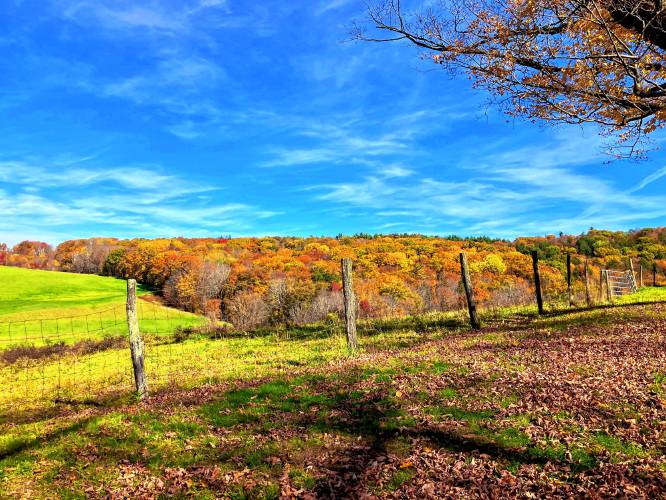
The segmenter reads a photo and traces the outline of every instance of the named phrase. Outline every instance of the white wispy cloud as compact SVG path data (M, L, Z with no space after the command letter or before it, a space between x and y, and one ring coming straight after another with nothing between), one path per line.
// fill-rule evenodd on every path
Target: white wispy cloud
M70 166L48 167L53 164L42 160L40 165L23 160L0 161L0 182L7 187L0 190L0 240L13 244L25 237L44 240L51 234L58 234L58 241L68 237L94 236L106 232L119 236L175 236L183 234L214 235L224 233L249 233L256 229L256 223L277 216L278 212L231 200L228 194L218 186L186 180L180 176L164 173L161 168L145 166L125 166L121 167L81 166L80 158Z
M398 164L392 164L384 167L381 172L384 177L389 178L398 178L409 177L415 173L415 171Z
M174 176L162 173L157 169L144 166L120 167L98 167L94 168L68 167L60 163L51 164L45 160L41 165L20 160L15 161L0 161L0 181L9 184L14 184L36 188L71 187L79 187L100 184L114 184L132 189L158 190L179 185L179 192L199 192L214 189L210 186L198 186L192 183L181 180Z
M420 176L412 171L400 176L386 175L393 167L376 168L361 180L314 185L307 190L317 193L314 199L341 207L355 207L371 210L376 218L376 231L402 224L414 231L436 232L443 227L445 232L459 231L465 234L489 234L507 237L563 231L582 231L592 226L620 227L629 223L648 220L658 220L666 215L666 208L661 197L635 195L600 177L580 172L582 166L596 160L598 152L581 149L577 155L574 134L559 138L545 147L526 147L506 152L489 147L476 152L473 162L463 162L462 171L469 176L460 180ZM564 216L577 211L577 216ZM442 168L442 177L448 171ZM656 172L652 181L659 177Z
M112 82L102 87L102 93L107 96L123 97L139 103L162 103L172 107L178 99L174 94L181 96L200 95L214 86L222 79L226 78L224 70L218 65L204 58L179 54L170 54L168 57L158 62L156 66L145 73L122 80ZM187 107L180 105L181 111Z
M66 20L84 27L94 26L106 31L106 35L115 36L129 35L140 37L151 36L172 37L193 37L212 42L208 32L217 29L246 29L260 36L264 36L275 32L275 18L281 15L284 10L294 9L288 5L281 8L268 9L260 3L240 4L226 0L185 0L181 1L123 0L55 0L60 7L62 17Z
M379 166L385 157L405 157L414 158L419 156L420 148L416 143L420 139L441 129L435 125L428 125L432 118L430 113L418 111L414 113L405 114L399 112L390 114L384 113L377 117L371 117L367 114L339 115L334 119L324 122L301 115L283 116L275 119L274 127L289 128L293 135L303 137L310 146L289 148L281 146L267 149L265 154L269 157L261 165L266 167L293 166L328 163L333 164L351 164L371 166ZM449 115L447 109L440 109L440 119L450 126L456 121L465 117L455 111ZM384 165L387 174L389 166ZM404 175L406 169L399 172Z
M337 90L349 85L349 84L358 83L359 79L370 70L377 63L376 58L372 58L358 51L349 51L338 54L334 54L326 56L319 55L307 54L292 58L292 65L303 75L318 83L325 82L331 82Z
M346 6L352 3L355 0L325 0L320 2L318 8L316 8L315 12L317 16L321 15L326 13Z
M94 21L110 29L128 28L144 28L173 31L178 31L185 28L179 16L170 15L157 4L148 5L126 4L111 2L97 1L93 2L81 1L66 6L63 13L66 18L80 22L87 22Z
M666 175L666 167L663 167L650 174L644 178L635 186L628 191L628 193L633 193L641 190L656 181L657 181Z

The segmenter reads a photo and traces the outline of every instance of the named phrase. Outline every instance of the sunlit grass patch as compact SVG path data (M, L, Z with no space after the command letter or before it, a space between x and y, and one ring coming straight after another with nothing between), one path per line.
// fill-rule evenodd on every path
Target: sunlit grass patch
M476 347L474 346L496 347L500 348L503 347L519 346L521 340L515 335L503 332L489 332L473 337L462 342L462 346L465 348Z
M127 326L124 301L106 304L96 311L81 312L75 309L59 309L55 315L48 318L35 318L32 314L24 319L5 321L5 317L0 316L0 351L17 346L27 346L40 347L58 343L70 345L87 340L98 340L111 336L127 337ZM190 313L166 307L159 304L139 301L137 307L141 333L171 337L178 328L199 326L205 323L205 319Z
M611 456L611 460L615 462L628 458L633 458L646 456L646 452L641 445L637 443L624 441L618 437L610 435L606 433L601 432L593 435L590 440L593 449L602 449L608 452Z
M289 470L289 476L297 488L302 489L309 490L313 489L316 483L316 478L310 473L299 467Z
M439 420L443 420L450 419L477 423L481 421L492 419L496 413L489 410L469 410L456 406L439 405L435 406L430 406L427 411L434 417Z
M445 373L451 370L456 366L450 362L436 361L432 364L431 372L438 375L441 374Z
M654 382L652 387L653 391L662 397L666 397L666 372L655 372L653 376L654 378Z
M501 399L500 404L499 402L500 407L506 409L513 405L514 405L520 401L520 395L516 394L510 394Z
M450 387L446 387L446 388L440 390L439 392L439 396L444 399L454 399L459 397L459 391L454 388Z
M25 269L14 267L0 266L0 282L8 285L0 288L0 322L59 317L80 314L112 304L121 304L125 301L126 289L125 281L102 276ZM139 295L149 292L140 286L138 291Z
M657 302L666 300L666 287L658 287L646 286L641 288L635 293L630 294L618 297L614 299L615 303L622 304L627 304L643 302Z
M389 481L386 486L386 489L391 492L395 491L413 478L416 472L412 469L406 468L404 469L400 469L394 472L394 473Z

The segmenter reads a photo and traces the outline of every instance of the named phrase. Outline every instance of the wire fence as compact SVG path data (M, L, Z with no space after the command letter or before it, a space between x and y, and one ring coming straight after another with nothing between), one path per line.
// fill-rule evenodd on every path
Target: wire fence
M129 344L125 304L119 304L113 307L83 314L63 317L17 320L0 323L0 415L8 415L66 404L96 404L108 398L134 393L133 368ZM233 333L211 327L205 318L163 306L158 303L137 300L137 312L141 335L145 348L145 368L151 392L174 386L185 387L258 376L264 373L285 373L318 358L322 350L345 352L340 324L324 324L295 331L278 328L251 334ZM285 340L311 340L314 346L302 345L297 349L288 348ZM280 343L285 347L275 348Z
M0 377L4 386L0 394L0 409L4 411L29 410L46 405L73 402L95 402L107 396L128 393L133 387L133 375L127 334L128 330L124 303L115 306L79 315L48 318L17 320L0 323ZM138 313L149 355L147 361L151 376L158 386L171 380L169 366L177 366L173 332L201 323L201 318L152 303L139 301Z
M125 304L120 301L114 306L72 316L14 320L0 323L0 379L4 383L0 395L0 414L32 410L67 403L97 403L108 397L131 394L134 390L133 366L130 352ZM139 327L145 348L145 369L151 391L174 386L184 387L271 374L289 373L299 366L312 366L346 352L345 325L340 315L315 324L267 327L246 334L210 323L205 318L164 306L158 302L139 299L137 305ZM394 317L361 319L358 323L359 336L367 347L374 342L381 348L381 336L390 332L403 331L422 333L462 327L468 323L465 301L462 297L459 309L398 318ZM586 290L582 267L575 272L568 304L566 284L547 277L544 281L545 302L550 307L570 307L575 303L584 304L587 296L596 306L606 301L601 269L589 266ZM497 305L498 309L535 303L533 291L523 290ZM493 316L493 309L486 307L484 320Z
M49 401L54 403L75 399L86 399L116 390L123 385L128 373L123 343L123 327L124 315L120 306L74 316L23 320L0 323L0 372L3 382L3 389L0 393L0 404L2 408L11 410L20 407L29 409L39 402Z

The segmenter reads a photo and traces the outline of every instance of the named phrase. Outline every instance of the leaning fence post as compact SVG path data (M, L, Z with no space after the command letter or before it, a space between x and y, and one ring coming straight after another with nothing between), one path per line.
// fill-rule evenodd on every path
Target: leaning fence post
M568 298L570 308L573 304L572 287L571 279L572 277L571 270L571 254L567 253L566 259L567 271L567 282Z
M644 284L643 279L643 266L642 261L639 266L639 288L643 288Z
M590 292L589 279L589 267L587 257L585 260L584 267L585 289L586 298L586 302L588 307L592 305L592 300Z
M130 347L136 390L140 399L143 399L148 393L148 387L144 365L144 345L140 333L136 305L136 280L132 279L127 279L127 296L126 309L129 334Z
M542 298L540 277L538 265L538 252L533 249L532 255L535 290L539 314L542 315L544 314L543 302Z
M353 287L352 262L350 258L343 258L341 262L344 302L347 342L347 346L351 352L357 351L358 347L356 325L356 305Z
M466 296L470 319L472 329L477 330L481 329L480 321L477 312L471 280L470 278L466 255L464 252L460 252L461 276Z
M636 275L633 263L633 259L630 257L629 259L630 269L632 277L634 283L636 283Z

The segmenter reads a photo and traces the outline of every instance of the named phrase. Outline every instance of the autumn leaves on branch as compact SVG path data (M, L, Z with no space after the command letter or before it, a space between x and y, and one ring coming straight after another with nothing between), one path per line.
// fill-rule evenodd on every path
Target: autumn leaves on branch
M639 156L647 134L663 126L666 115L666 68L664 57L666 46L666 7L658 0L507 0L498 2L486 0L442 0L437 7L420 12L407 12L399 0L377 2L369 10L370 26L358 26L354 31L355 38L370 41L408 41L425 50L427 55L448 70L466 72L476 87L488 90L496 104L509 114L541 122L578 124L593 123L599 126L603 134L614 136L612 151L617 156Z

